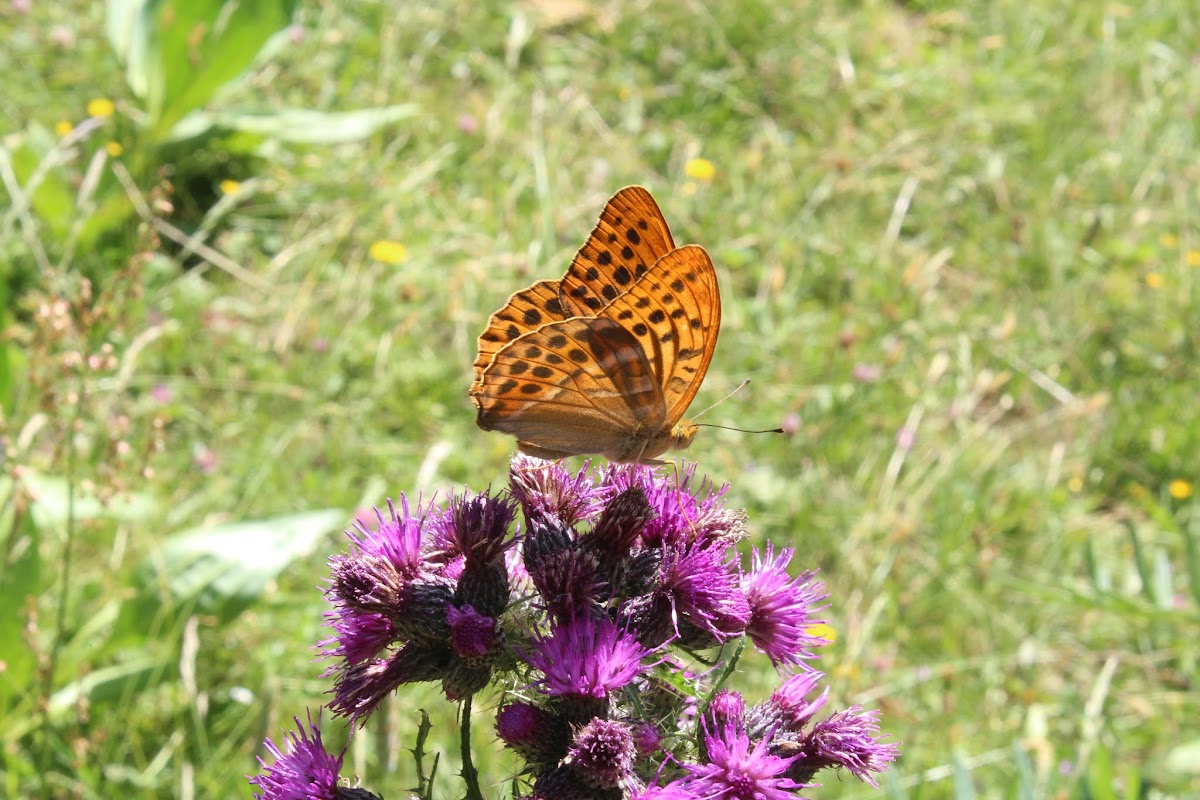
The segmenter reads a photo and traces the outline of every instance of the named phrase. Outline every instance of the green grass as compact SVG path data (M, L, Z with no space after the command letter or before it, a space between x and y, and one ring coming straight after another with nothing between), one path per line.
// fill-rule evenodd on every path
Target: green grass
M652 189L680 241L703 244L719 268L725 312L718 352L694 408L704 408L749 376L753 384L709 413L709 421L759 429L798 414L798 430L786 438L705 430L688 453L748 511L755 536L790 543L829 582L837 641L823 656L836 704L876 707L904 753L883 790L900 797L1137 797L1141 787L1175 798L1200 792L1200 764L1175 748L1197 740L1200 504L1171 494L1171 481L1200 482L1200 242L1196 114L1200 99L1200 17L1187 1L997 3L607 3L551 23L537 9L570 3L303 4L304 37L258 70L243 94L223 100L339 110L412 101L421 113L360 145L265 149L260 164L212 158L209 191L225 178L243 181L207 241L252 277L237 276L136 231L66 260L45 240L52 270L27 270L8 311L15 389L3 416L5 470L71 479L80 494L134 492L154 500L155 511L65 522L28 516L28 497L8 506L3 595L17 623L5 635L10 678L25 664L34 679L7 687L2 780L12 796L244 796L263 738L324 697L310 645L321 638L323 559L344 546L334 531L261 593L231 606L172 605L150 590L163 539L182 528L329 508L351 511L395 496L503 484L512 440L477 430L466 394L477 334L512 290L561 273L611 192L633 182ZM102 8L35 3L31 14L0 8L6 136L81 118L88 99L127 97L103 39ZM409 758L417 706L434 714L443 797L457 797L453 709L431 688L374 718L350 757L365 786L398 798L415 782ZM29 264L32 235L0 205L0 248L11 276ZM753 697L772 685L763 658L748 657L739 684ZM813 797L867 796L857 780L828 776ZM376 239L403 242L409 259L389 266L367 256ZM42 716L49 695L90 680L82 697ZM108 342L116 363L80 370L70 354L96 354ZM695 156L716 164L712 183L691 181L683 168ZM97 277L95 304L79 303L81 271ZM71 301L66 320L38 312L54 296ZM508 763L484 758L485 780L501 781ZM75 34L70 48L50 43L54 24ZM487 713L479 713L476 742L492 741ZM862 364L879 368L878 380L855 380Z

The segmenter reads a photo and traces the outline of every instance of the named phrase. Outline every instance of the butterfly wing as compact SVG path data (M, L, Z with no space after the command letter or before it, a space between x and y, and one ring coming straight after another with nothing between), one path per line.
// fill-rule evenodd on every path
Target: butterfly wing
M474 363L474 380L471 391L472 395L481 384L483 372L496 354L509 343L547 322L564 319L563 309L559 300L559 281L541 281L512 295L506 305L491 316L487 326L478 341L479 352Z
M680 420L697 392L710 364L716 346L721 316L720 298L715 269L706 251L697 245L686 245L663 256L621 294L599 312L600 316L615 321L635 339L660 385L666 410L664 425L669 428Z
M662 429L667 413L660 384L635 335L614 320L603 317L580 317L549 323L519 336L495 353L471 393L477 408L477 422L481 428L515 435L525 451L556 456L599 453L616 457L626 453L632 441L642 440Z
M669 228L656 202L647 190L638 186L630 186L619 191L607 202L595 227L574 258L571 266L559 285L560 301L568 316L585 316L595 314L640 278L660 258L676 248Z

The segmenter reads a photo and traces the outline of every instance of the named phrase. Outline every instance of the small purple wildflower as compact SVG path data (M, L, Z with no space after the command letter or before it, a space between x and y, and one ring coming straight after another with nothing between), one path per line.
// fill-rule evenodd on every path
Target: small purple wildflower
M389 499L388 504L389 515L386 520L379 508L375 510L379 525L373 529L357 519L352 529L347 533L358 556L363 557L375 556L383 559L393 566L402 578L411 579L421 574L424 565L421 552L424 518L428 510L419 504L414 510L410 510L407 498L401 495L401 507L399 512Z
M577 731L569 751L569 763L587 784L596 787L617 787L631 779L636 750L633 733L628 725L619 721L594 718Z
M496 619L477 613L469 603L461 609L456 608L448 602L445 608L450 630L450 645L458 656L466 660L481 659L492 651L499 638L499 631Z
M537 639L532 653L523 656L529 664L543 673L544 677L538 683L549 696L580 697L603 700L613 692L627 685L651 666L641 663L652 651L638 643L634 636L620 630L610 621L583 618L557 627L550 636Z
M794 554L793 548L783 548L776 556L769 542L763 551L753 550L753 570L742 580L742 587L751 609L751 617L746 632L757 647L768 655L774 665L799 665L805 660L815 658L812 649L825 643L824 639L807 633L810 626L819 621L811 619L809 614L818 608L816 604L827 598L824 585L813 580L815 573L808 570L794 577L789 576L786 569Z
M696 797L717 800L793 800L795 789L804 788L804 784L792 780L786 774L796 757L783 757L771 754L766 740L752 742L740 721L731 720L724 723L709 725L706 717L704 740L707 757L705 764L684 765L691 776L683 781L683 787L693 792Z
M796 779L804 780L824 768L845 768L861 780L874 787L879 785L872 773L882 773L898 755L898 744L879 742L878 711L864 711L857 705L833 714L814 725L809 733L798 743L804 757L795 764L801 770Z
M308 728L296 717L297 732L285 732L284 746L282 750L268 738L263 745L275 760L270 766L259 756L258 760L264 772L248 780L260 790L253 795L258 800L347 800L353 796L365 800L376 796L362 789L347 789L338 785L345 749L335 756L325 749L319 727L319 718L315 724L309 716Z

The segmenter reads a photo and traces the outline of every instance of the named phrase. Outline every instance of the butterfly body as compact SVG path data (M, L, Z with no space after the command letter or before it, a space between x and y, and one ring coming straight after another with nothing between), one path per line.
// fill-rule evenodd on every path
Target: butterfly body
M669 450L687 448L695 436L696 426L681 419L698 389L714 353L720 321L720 302L715 270L706 252L695 244L677 248L656 203L645 189L629 186L609 200L595 229L561 281L541 281L517 293L491 319L480 340L471 392L480 428L516 435L519 448L527 454L554 459L572 455L600 454L612 461L650 463Z

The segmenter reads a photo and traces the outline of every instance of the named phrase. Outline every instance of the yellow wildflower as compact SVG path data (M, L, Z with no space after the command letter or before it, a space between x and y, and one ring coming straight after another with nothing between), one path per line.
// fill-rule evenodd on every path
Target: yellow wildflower
M1178 246L1178 239L1175 235L1168 233L1162 233L1159 238L1159 244L1166 248L1172 248Z
M400 264L407 260L408 254L407 248L399 242L388 240L377 240L370 247L368 252L370 257L385 264L396 265Z
M101 118L111 117L116 109L112 101L105 98L97 98L88 102L86 109L88 115L92 117Z
M1164 284L1164 278L1160 273L1154 272L1150 272L1145 275L1144 280L1145 284L1150 288L1155 289L1161 288Z
M120 156L123 152L123 148L121 144L115 141L110 141L105 145L105 149L109 156L116 158Z
M830 643L836 642L837 638L837 632L832 626L826 623L814 623L806 627L806 633L811 636L823 639Z
M1083 489L1084 485L1083 478L1077 475L1068 479L1067 487L1071 493L1078 493Z
M234 195L241 189L241 182L231 179L225 179L219 182L219 188L222 194L228 196Z
M684 167L684 171L687 176L698 181L707 182L711 182L715 176L716 168L712 161L702 158L694 158L687 161Z
M1189 266L1200 266L1200 250L1188 250L1186 257L1186 261Z
M67 136L72 131L74 127L69 121L61 120L55 124L55 131L58 136L63 137Z
M1185 500L1192 496L1194 491L1194 487L1192 483L1186 480L1180 479L1176 479L1169 482L1168 490L1171 497L1177 500Z

